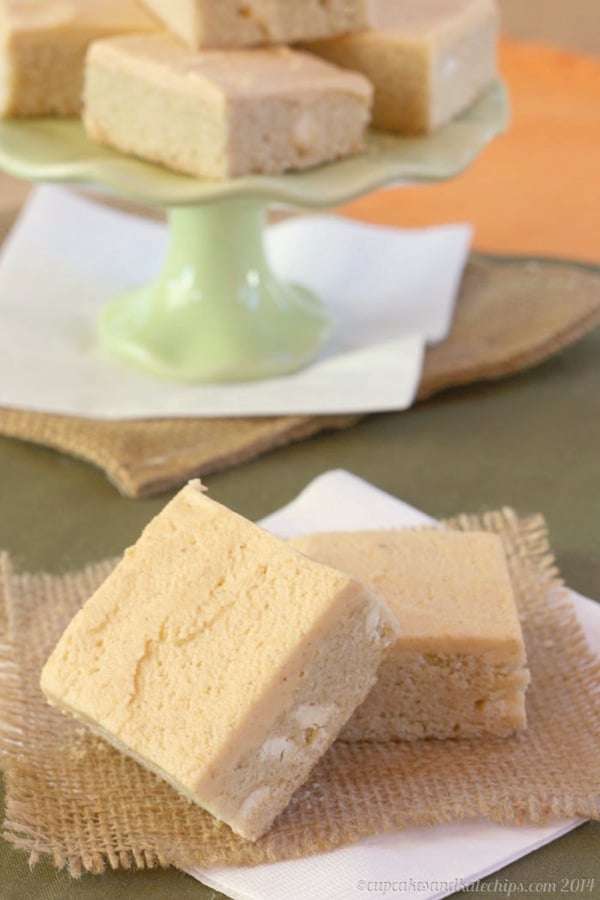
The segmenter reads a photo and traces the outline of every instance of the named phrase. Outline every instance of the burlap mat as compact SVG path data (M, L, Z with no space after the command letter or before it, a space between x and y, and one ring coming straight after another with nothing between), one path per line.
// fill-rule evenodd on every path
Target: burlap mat
M600 323L600 274L578 266L557 263L501 262L474 258L467 269L452 333L445 343L428 351L419 397L421 401L450 386L503 377L535 364L570 345ZM0 434L42 444L71 454L99 466L122 493L132 497L148 496L185 483L188 479L230 467L277 447L303 439L325 429L350 427L360 416L217 419L183 419L109 422L27 412L0 408Z
M398 827L443 823L479 816L506 823L541 822L550 817L600 818L600 710L598 702L600 664L589 649L573 612L560 589L542 518L519 520L510 510L479 517L462 516L449 524L462 530L484 528L504 538L523 621L533 681L528 698L529 730L515 739L405 744L336 744L316 768L308 784L300 790L267 836L254 845L241 839L141 767L47 705L37 685L42 665L69 618L110 569L110 561L61 578L13 573L8 556L2 557L0 581L8 613L7 634L0 659L0 733L7 787L7 813L3 834L12 845L28 852L32 863L47 853L58 867L68 867L73 875L105 869L175 865L184 868L229 864L254 864L309 855Z

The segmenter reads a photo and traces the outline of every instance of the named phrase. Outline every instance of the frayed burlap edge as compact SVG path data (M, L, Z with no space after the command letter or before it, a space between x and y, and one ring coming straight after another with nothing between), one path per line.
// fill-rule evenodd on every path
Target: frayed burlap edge
M0 408L0 434L49 447L93 464L104 471L110 481L123 495L137 499L152 496L183 484L192 478L211 474L231 468L277 448L302 441L322 431L346 429L358 422L364 416L298 416L216 419L161 419L106 421L37 413L16 409Z
M529 730L511 739L449 742L425 741L414 744L335 744L267 836L254 845L242 840L145 770L89 734L86 729L47 706L37 687L41 665L69 618L110 569L108 563L62 578L13 574L8 557L2 559L2 581L6 595L10 641L3 646L0 666L2 742L7 780L7 813L3 833L12 846L28 852L33 865L44 853L74 875L120 868L174 865L186 869L216 865L250 865L311 855L397 828L446 823L477 816L504 823L542 823L553 817L600 818L600 710L598 702L600 663L591 652L564 590L548 543L544 518L536 516L522 521L510 510L478 516L460 516L447 524L461 530L484 529L502 536L519 604L533 678L528 700Z
M474 257L466 270L450 338L427 351L418 400L425 400L446 389L478 382L498 380L536 366L575 343L600 325L600 271L576 264L549 260L508 260Z
M454 325L448 340L428 350L418 397L421 401L449 387L485 380L498 379L533 366L577 341L600 323L600 274L574 264L524 261L508 262L474 257L468 265L458 301ZM211 474L249 460L273 449L308 438L326 429L349 428L363 416L296 416L265 418L102 421L0 408L0 434L45 445L82 459L101 468L122 494L133 497L149 496L183 484L192 477Z

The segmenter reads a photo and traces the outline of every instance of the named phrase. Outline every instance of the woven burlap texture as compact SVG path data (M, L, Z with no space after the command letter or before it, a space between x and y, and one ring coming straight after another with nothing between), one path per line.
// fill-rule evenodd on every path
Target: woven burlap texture
M600 323L600 275L582 267L558 263L508 262L474 259L469 264L458 301L457 312L451 335L444 343L428 350L419 395L421 400L451 386L504 377L536 364L571 344ZM349 427L361 417L352 416L215 419L175 419L135 421L99 421L0 408L0 434L39 443L79 457L100 467L123 494L133 497L147 496L180 486L190 478L228 468L280 446L301 440L325 429Z
M62 578L13 573L8 556L3 556L1 583L7 610L7 629L0 662L0 722L7 790L7 811L3 834L14 847L27 851L33 864L45 853L74 875L111 868L150 867L172 864L183 868L261 863L310 855L399 827L445 823L480 815L504 823L541 822L552 817L600 818L600 710L598 702L600 663L590 650L562 589L549 549L544 521L539 517L521 520L509 509L479 517L461 516L448 524L461 530L484 529L500 534L506 547L523 623L533 681L528 698L529 730L513 739L452 742L425 741L412 744L335 744L267 836L254 845L241 839L146 770L46 704L37 684L42 665L71 616L112 568L108 562Z

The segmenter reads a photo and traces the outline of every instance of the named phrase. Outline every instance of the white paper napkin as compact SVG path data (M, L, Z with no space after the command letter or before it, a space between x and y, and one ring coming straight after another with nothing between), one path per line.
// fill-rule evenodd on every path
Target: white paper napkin
M303 283L322 297L336 324L335 336L322 358L303 371L288 377L237 385L194 386L162 381L130 369L108 357L97 344L96 325L102 305L123 291L150 282L157 274L166 244L166 229L155 222L107 209L54 186L37 187L4 247L0 260L0 406L96 418L124 418L353 413L405 409L413 403L420 379L425 343L443 340L450 329L455 301L471 240L471 227L461 225L411 231L363 225L331 217L303 217L274 226L268 230L268 251L279 277Z
M189 873L199 880L237 900L310 900L364 900L368 897L408 897L423 900L446 897L548 843L581 824L578 820L563 820L544 827L509 827L483 821L471 821L432 828L415 828L364 840L355 845L305 859L249 868L214 868ZM284 538L316 530L350 530L413 527L433 522L428 516L346 472L334 471L317 478L289 505L263 520L262 524L272 532ZM571 597L591 646L600 651L600 606L572 592Z

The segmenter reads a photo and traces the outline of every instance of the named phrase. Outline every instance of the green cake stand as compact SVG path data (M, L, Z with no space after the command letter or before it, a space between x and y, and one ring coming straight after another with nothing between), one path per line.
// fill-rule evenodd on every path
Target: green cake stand
M61 182L106 188L116 196L167 209L170 233L167 256L157 281L112 300L103 311L99 327L102 343L113 355L154 375L198 383L243 381L277 376L298 370L315 358L331 335L331 324L320 300L300 285L282 283L272 271L265 249L264 232L267 207L277 205L322 210L346 203L377 188L392 184L443 180L457 175L472 163L491 139L506 129L509 105L503 84L497 83L468 112L430 137L404 138L371 131L364 154L302 173L273 176L254 176L219 182L190 178L91 143L78 120L15 120L0 122L0 166L9 174L31 181Z

